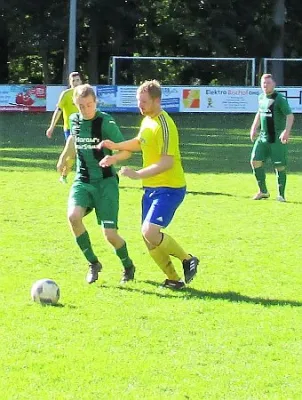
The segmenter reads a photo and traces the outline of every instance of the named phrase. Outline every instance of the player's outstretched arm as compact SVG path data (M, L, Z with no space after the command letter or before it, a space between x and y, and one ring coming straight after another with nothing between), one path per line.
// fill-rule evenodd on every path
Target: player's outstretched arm
M127 151L120 151L112 155L108 155L103 158L99 163L100 166L103 167L108 167L115 164L119 162L130 158L132 154L131 152Z
M141 149L140 143L137 138L134 138L127 141L116 143L110 140L104 140L99 143L97 147L98 149L105 148L112 150L125 151L133 152L142 150Z
M136 171L131 168L127 167L122 167L119 173L121 176L125 176L131 179L142 179L154 176L172 168L174 161L174 160L173 156L164 155L163 154L158 162Z
M50 138L52 137L53 131L62 113L61 109L57 108L56 109L53 114L49 128L46 131L46 135L49 139Z

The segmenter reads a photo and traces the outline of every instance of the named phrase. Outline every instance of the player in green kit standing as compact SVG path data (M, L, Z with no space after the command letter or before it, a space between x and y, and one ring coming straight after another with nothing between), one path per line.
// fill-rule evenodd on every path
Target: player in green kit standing
M251 165L260 191L252 198L255 200L267 199L270 195L267 189L265 172L263 163L270 157L276 172L278 189L277 200L281 202L285 202L286 173L287 157L287 145L294 120L294 116L286 99L283 95L275 90L275 82L271 74L264 74L261 78L261 86L263 93L258 97L259 108L254 119L250 132L251 142L255 141L251 156ZM260 125L260 136L255 140L257 130Z
M62 172L68 158L76 158L77 165L75 179L70 192L68 204L68 217L71 229L78 245L89 264L89 269L85 280L90 284L96 281L102 266L93 250L88 233L83 223L84 216L94 208L98 223L102 228L105 239L112 245L124 268L121 284L134 279L135 268L132 261L129 257L126 242L118 233L119 187L117 175L113 166L102 168L98 162L107 155L112 155L111 151L106 149L98 150L97 146L104 138L119 142L124 140L119 128L111 116L96 110L96 97L93 89L89 84L76 86L73 96L74 101L80 112L71 115L70 120L71 134L67 140L65 147L59 159L57 166L58 171ZM123 150L113 155L116 162L129 158L131 153Z

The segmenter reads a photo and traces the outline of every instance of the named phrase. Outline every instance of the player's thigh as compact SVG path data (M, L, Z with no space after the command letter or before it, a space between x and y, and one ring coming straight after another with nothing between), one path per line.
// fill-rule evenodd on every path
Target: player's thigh
M77 181L75 181L71 187L68 200L68 210L70 210L75 207L81 207L84 209L90 209L94 208L94 203L92 193L92 189L89 184L87 184Z
M118 228L119 197L119 192L118 181L116 177L111 177L113 178L108 178L99 183L98 187L94 194L95 211L97 218L98 224L102 226L103 228L116 229Z
M278 142L276 143L271 144L271 160L275 167L282 166L286 166L287 164L287 156L288 148L287 144L283 144Z
M145 223L149 223L157 225L161 227L167 227L171 221L177 209L185 198L186 188L173 189L175 188L156 188L154 189L147 189L144 194L145 200L145 207L143 203L143 213L142 217L143 227ZM144 204L144 197L143 202Z
M257 139L254 144L251 155L251 162L256 161L266 161L270 154L268 144L267 142L262 142L261 140Z

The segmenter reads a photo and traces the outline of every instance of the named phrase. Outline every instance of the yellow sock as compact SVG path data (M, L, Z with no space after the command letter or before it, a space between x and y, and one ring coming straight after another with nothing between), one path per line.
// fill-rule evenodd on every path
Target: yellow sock
M159 246L157 246L163 250L163 252L164 252L177 258L182 261L186 259L190 259L192 257L187 253L182 249L182 248L172 237L165 233L164 235L163 233L163 239Z
M177 281L181 279L177 273L174 267L169 255L164 252L158 247L154 248L148 252L155 262L161 269L170 280L175 280Z

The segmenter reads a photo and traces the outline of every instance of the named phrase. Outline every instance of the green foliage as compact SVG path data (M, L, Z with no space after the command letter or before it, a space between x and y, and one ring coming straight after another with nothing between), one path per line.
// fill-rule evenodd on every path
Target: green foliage
M288 204L274 201L275 179L268 168L268 183L273 198L265 201L253 202L250 198L256 186L249 167L250 142L247 137L252 115L175 115L181 134L181 145L188 185L188 194L167 231L187 249L201 258L199 273L190 286L180 292L160 289L159 284L165 278L148 256L140 235L140 204L141 192L138 182L121 178L120 234L126 238L130 252L137 266L136 281L122 288L118 286L121 268L115 256L103 239L92 214L85 219L93 244L104 265L100 280L94 285L85 285L86 262L75 245L66 220L66 204L70 184L60 185L54 168L63 144L63 134L57 129L54 143L45 138L44 132L51 116L47 114L4 114L0 121L1 159L1 237L0 316L1 400L40 398L44 400L139 399L207 399L220 400L283 399L300 400L302 391L301 376L302 339L301 330L301 247L298 240L302 224L301 201L301 157L302 153L301 118L297 116L290 152L290 172L288 182ZM56 307L42 307L30 301L30 288L34 281L46 277L54 279L61 288L60 304ZM131 115L115 115L127 138L137 132L139 117ZM142 164L138 154L131 162L135 166Z
M276 37L276 20L274 23L272 2L265 0L244 2L237 0L179 1L115 0L108 2L77 0L77 69L90 79L90 83L108 83L108 66L111 55L172 56L209 57L270 57L276 40L280 40L280 28ZM0 34L0 43L3 43L0 71L1 82L33 82L60 83L65 80L68 38L69 2L47 0L40 2L29 0L13 0L0 3L2 30ZM201 72L199 65L175 67L166 63L160 72L166 76L166 81L172 84L208 84L215 78L222 84L235 85L237 76L241 78L243 67L230 71L229 66L219 65L212 70L206 66ZM301 50L301 24L298 16L300 12L300 2L296 0L286 1L286 12L284 50L285 57L299 57ZM128 63L120 66L120 78L122 84L134 84L146 73L146 66L134 71ZM291 70L287 75L290 79L290 84L299 84L297 79L291 78L296 75L296 70ZM158 66L147 66L151 71ZM7 65L9 65L9 75L7 78Z

